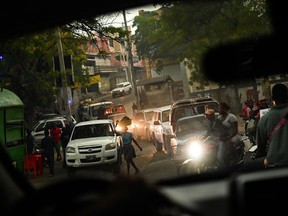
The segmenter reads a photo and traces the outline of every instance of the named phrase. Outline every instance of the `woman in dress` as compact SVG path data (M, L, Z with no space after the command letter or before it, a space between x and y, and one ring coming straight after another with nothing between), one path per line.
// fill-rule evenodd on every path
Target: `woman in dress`
M128 130L127 126L125 126L121 135L122 136L123 150L124 159L125 159L127 167L127 174L130 175L130 165L132 165L135 170L135 175L139 173L139 170L135 163L134 164L133 158L137 157L136 156L134 147L132 144L133 141L135 143L140 150L141 152L142 150L142 149L138 143L134 138L132 133L130 132L128 132Z

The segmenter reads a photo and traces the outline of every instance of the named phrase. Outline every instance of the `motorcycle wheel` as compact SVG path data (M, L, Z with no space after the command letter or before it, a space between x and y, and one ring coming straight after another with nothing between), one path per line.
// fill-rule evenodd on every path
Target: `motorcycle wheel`
M189 161L184 161L180 167L178 171L178 175L181 176L191 175L196 174L201 174L203 171L203 166L202 168L201 164L197 163L196 162L192 160L187 160Z

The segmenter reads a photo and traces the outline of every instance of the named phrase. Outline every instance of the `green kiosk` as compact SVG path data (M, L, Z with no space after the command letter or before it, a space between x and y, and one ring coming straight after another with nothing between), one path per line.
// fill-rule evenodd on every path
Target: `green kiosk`
M1 88L0 91L0 143L4 148L13 161L14 166L22 172L24 171L24 162L25 148L24 143L25 139L24 120L24 105L20 98L14 93L7 89Z

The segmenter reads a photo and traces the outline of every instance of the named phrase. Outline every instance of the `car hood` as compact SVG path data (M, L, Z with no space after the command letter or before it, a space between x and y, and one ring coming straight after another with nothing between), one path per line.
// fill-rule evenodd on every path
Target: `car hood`
M177 145L184 145L191 140L194 140L205 135L206 133L206 131L198 131L196 132L195 132L187 134L188 133L184 134L180 134L176 135L176 138L175 138L177 142Z
M110 143L115 143L116 141L116 136L106 136L104 137L90 138L86 138L80 139L70 140L67 146L73 147L82 146L102 145L104 145Z

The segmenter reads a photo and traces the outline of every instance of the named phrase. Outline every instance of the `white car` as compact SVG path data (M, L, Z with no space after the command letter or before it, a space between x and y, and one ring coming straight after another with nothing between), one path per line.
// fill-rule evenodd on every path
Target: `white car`
M121 155L120 149L121 149L122 140L120 136L115 133L114 124L112 120L108 119L101 120L93 120L82 122L76 124L72 131L69 142L66 149L66 160L67 166L69 170L75 172L75 168L94 166L105 164L109 164L113 167L113 172L117 173L120 171Z
M132 120L132 132L136 140L141 140L142 137L146 138L148 142L152 142L151 129L152 118L154 113L154 108L147 108L149 109L140 110L136 111Z
M130 82L121 82L116 85L116 89L115 87L111 92L113 98L115 98L117 96L122 96L127 94L131 94L132 92L132 86Z
M35 138L35 147L37 151L42 152L43 150L41 146L41 140L44 136L44 130L47 129L51 129L54 124L61 128L61 129L66 126L64 125L69 123L65 117L52 117L54 118L44 119L40 120L36 122L32 128L32 134ZM77 123L75 119L71 116L73 124L75 124Z
M158 152L163 150L169 152L170 143L170 139L169 135L171 135L171 127L169 119L170 109L171 109L171 105L161 107L157 108L154 109L154 114L152 120L151 126L151 130L152 136L154 140L154 144Z

